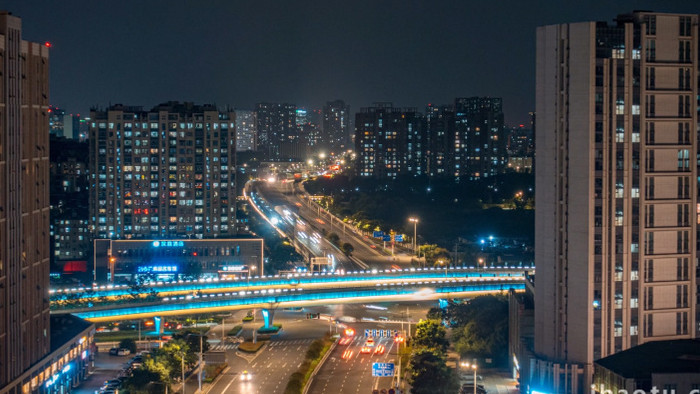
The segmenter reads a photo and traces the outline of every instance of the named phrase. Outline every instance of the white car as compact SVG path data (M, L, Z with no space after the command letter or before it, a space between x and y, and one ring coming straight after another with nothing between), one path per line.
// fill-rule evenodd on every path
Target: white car
M252 375L246 370L244 370L241 374L241 380L244 381L249 381L252 379Z

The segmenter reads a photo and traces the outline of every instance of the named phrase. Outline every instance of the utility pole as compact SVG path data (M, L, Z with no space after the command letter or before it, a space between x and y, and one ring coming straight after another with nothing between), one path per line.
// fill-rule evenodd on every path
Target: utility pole
M185 394L186 387L185 383L184 370L184 352L182 352L180 353L181 357L181 374L182 390L182 394Z
M199 362L199 366L200 366L199 370L198 383L199 393L203 392L202 391L202 373L204 368L203 353L203 337L200 333L200 343Z

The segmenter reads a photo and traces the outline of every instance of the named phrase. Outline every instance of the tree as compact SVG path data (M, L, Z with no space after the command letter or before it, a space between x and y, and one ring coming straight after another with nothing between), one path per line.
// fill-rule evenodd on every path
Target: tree
M194 364L198 361L200 348L200 343L205 354L209 349L209 345L206 335L202 335L201 343L200 341L200 334L194 330L185 330L173 335L173 339L179 340L184 342L187 348L185 360L187 364Z
M170 372L164 363L156 362L151 357L145 359L141 367L134 369L131 376L125 381L124 385L130 392L137 393L164 393L166 385L170 384ZM154 383L161 383L159 384L152 384Z
M439 321L435 320L423 320L416 325L416 331L412 341L412 346L415 348L421 348L421 347L433 350L440 354L444 354L449 344L448 339L447 341L445 327L441 325Z
M351 244L347 242L342 244L341 249L346 256L350 256L354 250L354 248Z
M333 232L334 233L330 233L327 238L329 242L335 245L338 245L340 238L337 234Z
M471 357L484 357L493 358L498 365L507 362L508 330L508 302L507 297L488 295L477 297L465 304L454 304L449 306L446 311L446 318L453 327L453 339L456 351L462 356Z
M126 338L122 340L121 340L119 344L119 348L122 348L127 349L132 353L136 353L137 349L137 345L135 340L131 338Z
M431 307L427 313L427 319L441 321L444 319L443 313L443 309L438 307L433 307L432 309Z
M191 351L183 339L173 339L165 344L160 348L156 350L155 358L158 363L162 363L168 369L171 378L180 378L183 372L182 365L183 355L185 358L185 362L187 365L187 354Z
M418 394L432 394L453 393L460 389L456 378L447 367L444 355L435 349L425 348L419 348L414 351L410 359L408 383L412 386L411 393Z
M430 244L426 245L421 245L419 249L419 254L425 257L427 267L428 266L433 266L439 263L438 261L449 263L451 259L448 250L444 248L439 247L434 244Z

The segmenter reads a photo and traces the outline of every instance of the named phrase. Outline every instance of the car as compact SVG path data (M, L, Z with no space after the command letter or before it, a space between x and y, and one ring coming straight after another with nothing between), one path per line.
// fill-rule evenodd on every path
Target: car
M466 383L462 385L460 390L460 394L472 394L474 391L474 385L471 383ZM487 394L487 392L482 384L477 384L476 389L477 394Z
M119 350L118 348L117 355L120 356L124 356L132 354L130 353L132 352L128 349L124 348L120 348Z
M109 390L117 390L121 385L121 383L119 382L117 383L105 384L99 389L104 391Z
M118 348L114 347L116 348L112 348L109 350L109 354L112 355L116 355L114 356L118 355L119 348Z
M377 345L374 351L375 354L384 354L385 350L385 347L382 345Z
M340 345L347 345L352 341L352 337L342 337L338 343Z
M252 380L252 376L249 371L245 370L241 373L241 380L244 381L248 381Z
M341 359L350 359L352 356L354 352L351 350L346 350L341 357Z
M375 344L374 340L371 338L370 338L365 342L365 346L369 347L373 347Z
M360 351L360 353L364 354L368 354L371 353L371 348L367 346L363 346Z

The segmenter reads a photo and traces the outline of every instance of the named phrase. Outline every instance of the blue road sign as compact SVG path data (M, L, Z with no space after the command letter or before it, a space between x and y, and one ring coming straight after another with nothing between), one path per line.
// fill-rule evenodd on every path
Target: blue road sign
M372 377L390 377L394 376L394 363L373 363L372 370Z
M383 241L390 242L391 240L391 235L383 235Z
M398 234L396 235L395 236L395 242L404 242L403 234Z
M374 231L373 233L373 237L376 238L380 238L384 236L384 235L383 231Z

